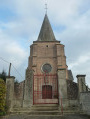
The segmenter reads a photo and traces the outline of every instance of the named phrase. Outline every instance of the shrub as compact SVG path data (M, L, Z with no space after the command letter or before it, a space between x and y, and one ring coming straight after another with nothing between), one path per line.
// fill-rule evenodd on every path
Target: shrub
M0 116L5 115L5 109L6 105L5 102L6 92L6 88L4 80L0 79L0 115L2 115Z

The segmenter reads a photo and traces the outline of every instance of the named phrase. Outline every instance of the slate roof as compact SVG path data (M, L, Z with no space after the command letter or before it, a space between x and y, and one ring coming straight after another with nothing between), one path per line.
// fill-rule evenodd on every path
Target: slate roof
M38 41L57 41L55 38L53 31L48 18L47 14L45 14L44 20L39 34L37 42Z

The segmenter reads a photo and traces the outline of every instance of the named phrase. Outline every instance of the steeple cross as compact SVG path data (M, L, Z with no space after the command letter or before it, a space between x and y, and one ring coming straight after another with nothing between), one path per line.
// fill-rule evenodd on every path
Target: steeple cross
M48 10L47 6L47 2L45 5L46 13L47 15L47 8Z

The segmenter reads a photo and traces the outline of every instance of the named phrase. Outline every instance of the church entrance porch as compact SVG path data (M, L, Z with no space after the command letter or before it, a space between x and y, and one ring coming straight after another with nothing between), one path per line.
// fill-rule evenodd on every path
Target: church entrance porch
M38 75L34 75L33 82L33 104L58 104L58 81L57 74L36 74Z

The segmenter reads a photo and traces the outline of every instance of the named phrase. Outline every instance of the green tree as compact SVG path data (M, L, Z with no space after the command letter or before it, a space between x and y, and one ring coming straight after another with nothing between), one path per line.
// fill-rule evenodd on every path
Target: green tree
M3 70L1 74L0 72L0 78L4 80L6 83L6 77L7 75L5 71Z
M14 82L14 84L19 84L19 81L16 79Z
M5 108L6 104L5 103L6 91L6 86L4 80L0 78L0 115L4 115L5 113Z

